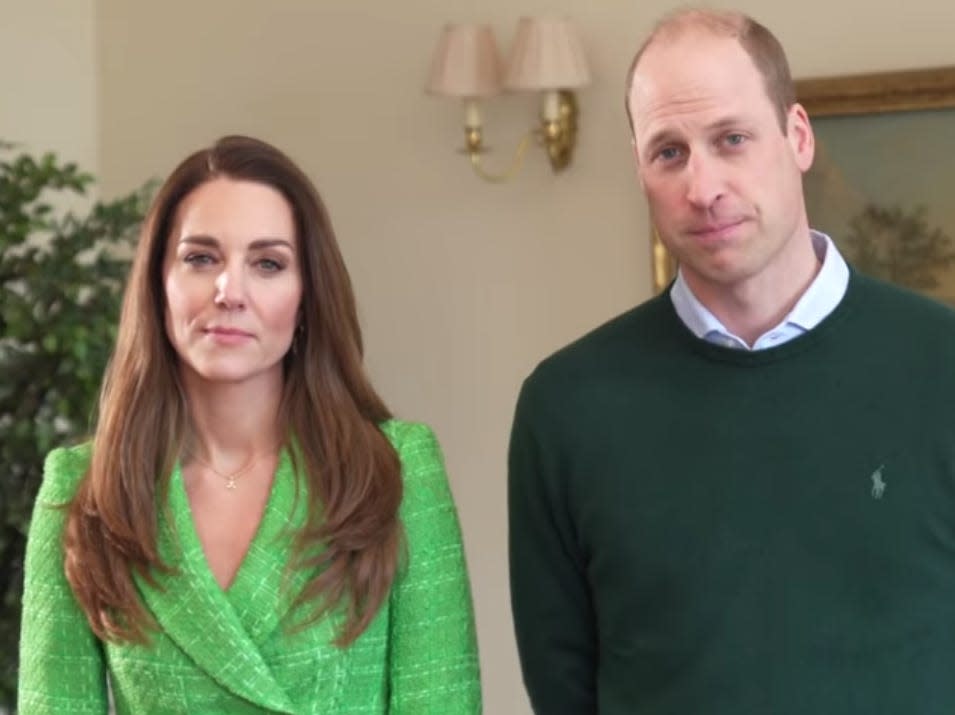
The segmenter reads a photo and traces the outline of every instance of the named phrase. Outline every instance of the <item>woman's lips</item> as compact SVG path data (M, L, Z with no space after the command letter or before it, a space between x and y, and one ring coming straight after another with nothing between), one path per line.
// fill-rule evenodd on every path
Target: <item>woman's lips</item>
M227 345L234 345L243 343L253 338L253 334L236 328L213 326L204 330L204 334L217 343Z

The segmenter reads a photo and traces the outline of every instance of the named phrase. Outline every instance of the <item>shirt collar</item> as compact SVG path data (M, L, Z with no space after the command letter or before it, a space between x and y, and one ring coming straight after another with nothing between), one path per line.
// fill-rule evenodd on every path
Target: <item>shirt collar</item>
M769 344L760 344L765 336L783 333L785 341L812 329L834 310L845 295L849 280L849 268L831 238L822 232L810 230L814 252L822 264L820 270L793 308L780 323L755 342L752 349L774 346L782 342L778 338ZM670 297L677 314L690 331L699 338L734 348L751 349L743 340L729 331L694 295L685 280L682 271L678 271L676 279L670 291Z

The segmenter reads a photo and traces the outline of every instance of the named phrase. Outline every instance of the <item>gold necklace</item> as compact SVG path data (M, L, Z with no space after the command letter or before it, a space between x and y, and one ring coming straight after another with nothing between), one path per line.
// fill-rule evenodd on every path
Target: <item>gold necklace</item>
M212 465L194 454L189 453L190 457L226 481L225 485L228 490L236 490L236 480L248 471L265 456L274 456L274 452L262 453L250 460L247 464L236 471L228 474L220 472Z

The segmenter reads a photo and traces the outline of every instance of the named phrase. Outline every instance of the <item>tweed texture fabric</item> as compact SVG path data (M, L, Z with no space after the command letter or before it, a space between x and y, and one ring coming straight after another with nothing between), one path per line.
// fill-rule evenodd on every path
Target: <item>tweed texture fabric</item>
M431 430L425 425L392 420L380 426L400 456L405 489L400 512L408 553L389 598L367 630L349 648L338 648L333 642L342 618L335 613L303 629L290 628L304 615L291 604L312 573L288 570L294 528L304 523L306 499L296 493L296 475L287 453L282 455L262 520L232 584L223 591L210 571L194 526L179 467L170 475L167 507L157 514L159 551L175 572L155 575L155 586L137 580L140 596L160 627L147 646L102 642L93 635L64 575L63 533L66 511L58 506L70 501L89 461L89 446L55 450L49 455L29 534L20 649L19 711L22 715L107 713L109 680L117 713L135 715L284 713L290 715L471 715L482 711L472 604L458 520L439 447Z

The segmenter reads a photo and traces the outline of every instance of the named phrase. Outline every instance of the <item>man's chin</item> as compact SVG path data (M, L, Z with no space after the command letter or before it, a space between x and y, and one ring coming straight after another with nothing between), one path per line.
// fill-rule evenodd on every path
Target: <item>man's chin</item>
M710 285L728 288L741 283L749 277L750 271L737 260L731 260L732 256L722 256L709 260L697 260L680 262L681 269L688 283L692 286L696 283L705 283Z

